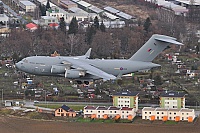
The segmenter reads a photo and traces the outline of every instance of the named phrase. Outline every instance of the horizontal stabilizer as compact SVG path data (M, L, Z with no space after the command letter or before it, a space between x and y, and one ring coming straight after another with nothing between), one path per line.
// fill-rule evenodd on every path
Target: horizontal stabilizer
M179 45L184 45L181 43L171 39L161 38L155 38L155 40L161 41L165 42Z

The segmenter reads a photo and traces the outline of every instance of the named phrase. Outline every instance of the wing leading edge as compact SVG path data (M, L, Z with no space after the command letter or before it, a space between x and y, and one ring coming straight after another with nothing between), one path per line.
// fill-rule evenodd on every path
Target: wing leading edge
M114 75L110 74L107 73L91 65L81 61L77 59L68 59L70 60L66 60L74 65L71 66L76 69L79 69L87 71L85 72L90 74L98 77L103 78L104 81L113 79L117 79L116 78Z

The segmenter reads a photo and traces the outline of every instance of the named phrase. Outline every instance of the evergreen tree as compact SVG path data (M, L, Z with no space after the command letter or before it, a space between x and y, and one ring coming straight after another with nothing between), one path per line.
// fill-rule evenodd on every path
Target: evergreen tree
M200 53L199 52L199 46L197 44L196 49L196 54Z
M88 28L86 30L86 39L88 45L89 43L89 46L92 42L93 37L96 33L96 31L94 25L90 25L92 26L88 26Z
M60 22L59 26L60 30L64 32L65 34L66 32L66 24L63 17L61 19L60 17Z
M76 17L73 17L70 24L69 25L69 29L68 34L76 34L78 31L78 23Z
M94 27L97 29L99 29L99 21L97 15L94 19Z
M148 17L145 22L143 26L145 31L148 32L149 32L149 28L151 24L151 21L149 17Z
M158 75L154 77L154 82L155 80L154 84L157 85L162 85L163 82L161 77L162 76Z
M50 9L51 7L50 8L50 4L49 0L47 0L46 6L46 10Z
M45 6L40 4L39 7L41 14L41 16L46 16L46 7Z
M100 27L100 30L103 32L105 32L105 26L102 20Z

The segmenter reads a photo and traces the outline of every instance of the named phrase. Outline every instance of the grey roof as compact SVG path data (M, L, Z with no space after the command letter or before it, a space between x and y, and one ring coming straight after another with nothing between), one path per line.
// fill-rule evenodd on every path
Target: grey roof
M84 1L78 1L77 3L82 6L84 7L88 7L92 5L91 4Z
M97 108L93 106L85 106L84 109L96 110L95 109Z
M113 106L111 106L107 109L110 110L120 110L120 108Z
M66 5L70 5L77 4L69 0L60 0L60 2Z
M160 97L184 97L185 95L185 93L179 92L163 92L165 93L161 93Z
M70 0L76 3L82 0Z
M136 96L140 93L138 92L133 92L127 91L124 91L120 92L112 95L115 96Z
M105 11L104 11L103 15L104 15L108 18L113 20L116 19L120 18L112 14Z
M116 14L116 13L120 12L120 11L114 8L108 6L103 9L105 10L112 13Z
M37 6L35 4L27 0L28 1L21 1L19 2L27 6Z
M103 12L103 10L95 6L91 6L90 8L89 6L89 9L98 14L102 12Z
M68 9L70 11L74 13L87 13L87 12L77 7L72 7Z
M69 111L70 109L71 108L65 105L64 105L60 107L66 111Z
M95 109L98 110L107 110L108 108L104 106L99 106Z
M118 12L120 13L115 14L123 18L128 20L133 18L134 17L130 15L123 12Z

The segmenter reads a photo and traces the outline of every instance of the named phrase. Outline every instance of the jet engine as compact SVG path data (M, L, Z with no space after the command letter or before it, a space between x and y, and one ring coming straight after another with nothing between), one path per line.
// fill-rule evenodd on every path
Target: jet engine
M51 69L51 73L56 74L58 74L65 73L66 69L66 65L52 65Z
M85 76L85 72L79 70L73 69L68 69L70 70L66 70L65 73L65 78L77 78Z

